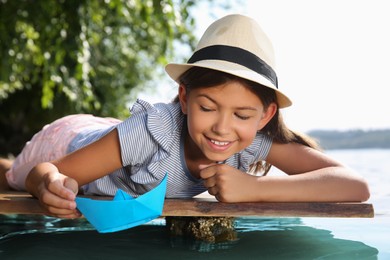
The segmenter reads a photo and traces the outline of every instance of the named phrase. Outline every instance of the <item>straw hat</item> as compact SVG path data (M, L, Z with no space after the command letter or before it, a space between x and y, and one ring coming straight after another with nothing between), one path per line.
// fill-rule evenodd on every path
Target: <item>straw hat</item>
M239 77L253 81L275 90L277 95L277 100L280 108L286 107L292 104L291 100L284 94L278 90L277 76L274 70L275 66L275 60L273 47L271 42L255 20L246 16L234 14L226 16L216 21L209 26L200 40L192 56L186 64L169 63L164 69L173 80L178 81L179 76L192 67L202 67L220 71L235 75Z

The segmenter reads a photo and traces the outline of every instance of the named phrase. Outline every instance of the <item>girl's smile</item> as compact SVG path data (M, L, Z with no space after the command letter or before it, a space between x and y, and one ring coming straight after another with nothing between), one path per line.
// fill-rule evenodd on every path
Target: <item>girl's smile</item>
M187 121L189 138L186 142L186 159L203 163L219 161L223 161L234 154L239 152L251 144L257 132L269 121L262 103L258 97L242 83L238 81L231 81L226 83L212 87L197 88L187 92L184 86L180 86L179 95L183 113L187 114Z
M228 149L233 143L234 142L226 141L219 141L211 139L206 137L207 140L208 138L210 148L215 150L218 151L222 152Z

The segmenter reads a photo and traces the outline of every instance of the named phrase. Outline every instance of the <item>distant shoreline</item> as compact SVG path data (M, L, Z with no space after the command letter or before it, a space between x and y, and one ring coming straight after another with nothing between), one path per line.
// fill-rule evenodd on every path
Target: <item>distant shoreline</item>
M375 148L390 148L390 129L382 129L380 130L348 130L344 131L338 130L314 130L307 132L307 134L317 140L323 149L352 149Z

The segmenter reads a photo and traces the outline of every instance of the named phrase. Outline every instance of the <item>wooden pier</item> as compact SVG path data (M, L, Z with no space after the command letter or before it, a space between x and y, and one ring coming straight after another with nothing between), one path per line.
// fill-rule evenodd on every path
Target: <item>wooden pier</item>
M309 202L277 202L241 203L220 203L210 196L190 199L166 199L164 205L162 217L242 217L246 216L263 217L332 217L355 218L370 218L374 217L374 209L372 204L368 203L357 203L343 202L331 203ZM0 195L0 214L45 214L40 206L38 200L27 193L23 192L9 191L3 191ZM104 199L100 197L95 198Z

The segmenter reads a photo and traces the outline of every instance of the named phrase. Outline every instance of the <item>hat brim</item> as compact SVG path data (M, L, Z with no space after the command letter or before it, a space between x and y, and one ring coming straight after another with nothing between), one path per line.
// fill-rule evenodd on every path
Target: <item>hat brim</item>
M165 69L168 75L175 81L179 83L178 80L181 75L189 69L193 67L198 67L207 68L227 73L249 80L270 88L271 88L275 91L277 96L277 100L279 108L284 108L292 105L291 100L284 94L275 87L273 83L266 78L259 74L254 72L243 66L238 64L219 60L202 60L192 64L185 64L171 63L166 65Z

